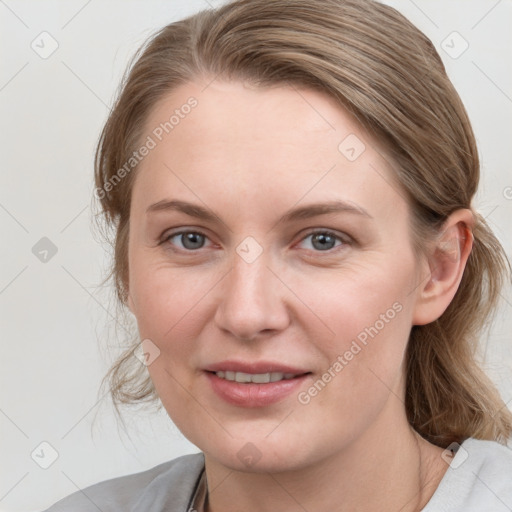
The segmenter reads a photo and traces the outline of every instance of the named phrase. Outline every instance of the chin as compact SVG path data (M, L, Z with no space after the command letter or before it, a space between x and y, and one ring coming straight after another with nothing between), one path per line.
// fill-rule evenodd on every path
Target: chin
M295 460L291 453L273 454L268 454L265 450L265 454L257 449L255 450L252 444L249 442L239 450L230 454L223 452L216 453L217 449L208 453L208 457L215 460L219 464L231 470L246 473L260 474L277 473L298 470L308 466L307 460L300 462Z
M313 464L321 457L321 447L314 447L309 443L304 443L304 439L292 439L289 435L285 441L285 436L277 437L273 440L260 436L251 435L246 437L226 438L212 446L212 439L208 440L203 446L198 442L197 446L205 453L206 457L231 470L250 473L279 473L289 471L300 470Z

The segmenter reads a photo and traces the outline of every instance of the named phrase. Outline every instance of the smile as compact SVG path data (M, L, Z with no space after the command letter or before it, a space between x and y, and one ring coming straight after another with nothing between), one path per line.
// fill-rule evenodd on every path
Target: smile
M266 407L288 399L292 399L303 387L306 381L311 378L311 372L303 373L293 373L274 371L259 373L252 373L229 370L204 371L204 373L214 394L224 402L236 407L251 408Z
M215 373L217 377L230 381L234 381L240 383L251 383L262 384L281 381L282 380L288 380L296 377L296 374L279 372L273 372L253 374L241 372L229 371L217 371Z

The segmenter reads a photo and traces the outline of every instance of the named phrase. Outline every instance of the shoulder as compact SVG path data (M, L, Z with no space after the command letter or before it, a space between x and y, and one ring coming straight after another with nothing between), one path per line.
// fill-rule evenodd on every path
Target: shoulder
M495 441L479 440L471 438L465 441L460 448L465 450L460 455L460 460L457 460L458 452L453 460L454 472L465 467L464 475L471 476L475 489L486 486L490 489L494 489L496 492L502 491L507 498L512 499L512 449ZM508 504L512 508L512 502Z
M155 512L180 510L187 510L188 505L204 467L204 457L202 453L183 456L159 465L146 471L116 478L92 485L65 498L49 508L46 512L96 512L100 510L104 512L128 512L142 509L146 512Z
M497 442L470 438L462 443L434 494L422 512L440 512L444 511L457 512L486 512L509 512L512 508L512 449Z

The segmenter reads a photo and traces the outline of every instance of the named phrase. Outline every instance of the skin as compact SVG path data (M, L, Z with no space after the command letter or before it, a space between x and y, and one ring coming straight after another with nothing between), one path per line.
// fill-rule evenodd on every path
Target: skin
M424 258L416 258L411 246L409 207L395 180L383 149L332 99L317 91L281 86L263 89L236 82L207 81L181 85L157 104L147 119L144 138L192 95L199 103L140 163L132 192L129 247L129 306L137 320L141 339L150 339L161 353L147 367L163 405L184 435L204 452L209 490L208 511L334 510L343 511L421 510L431 497L448 466L441 457L442 449L425 441L408 425L404 404L403 358L412 325L432 322L447 308L457 289L473 241L465 229L473 227L470 210L455 211L446 223L445 237L454 253L439 247ZM306 405L299 403L296 392L277 404L251 409L230 405L214 394L202 369L207 365L228 359L250 361L273 360L312 371L301 390L306 391L344 353L364 328L372 325L397 302L402 310ZM277 222L291 208L340 199L363 207L370 217L352 212L337 212L291 222ZM172 198L208 208L217 218L210 222L170 209L147 213L148 206ZM337 147L351 133L364 142L366 149L355 161L349 161ZM263 251L249 264L235 250L250 235ZM183 229L204 234L204 246L187 250L182 236L170 236ZM249 467L237 454L248 442L253 444L261 458ZM310 234L313 229L335 233L324 251Z

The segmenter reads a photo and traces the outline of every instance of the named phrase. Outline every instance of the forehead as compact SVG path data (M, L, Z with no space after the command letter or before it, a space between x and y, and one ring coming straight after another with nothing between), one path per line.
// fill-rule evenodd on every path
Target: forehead
M372 209L394 209L402 198L382 148L334 99L318 91L285 85L259 89L239 82L213 82L208 85L193 83L184 84L166 95L151 111L145 126L145 134L154 140L155 146L139 165L136 187L145 201L159 200L178 191L191 199L195 196L234 202L242 195L254 207L258 198L267 208L270 197L276 204L295 203L303 198L315 201L340 198L356 202L364 202Z
M320 150L330 149L331 154L336 155L338 138L345 133L360 131L360 127L334 99L321 92L283 84L262 88L239 82L214 81L204 86L194 83L185 84L172 91L159 101L151 111L146 124L146 132L156 131L171 118L173 113L183 108L192 97L198 104L187 114L182 114L179 120L174 115L174 125L171 130L163 135L169 145L176 144L193 135L196 140L204 140L211 144L217 141L219 145L230 143L235 147L243 143L245 151L259 145L285 149L287 144L296 146L299 141L307 142L306 148L309 153L321 141Z

